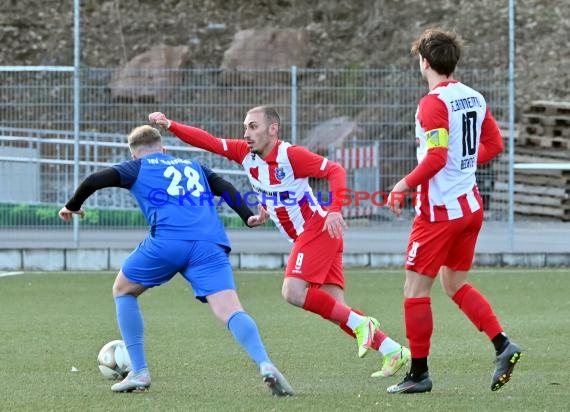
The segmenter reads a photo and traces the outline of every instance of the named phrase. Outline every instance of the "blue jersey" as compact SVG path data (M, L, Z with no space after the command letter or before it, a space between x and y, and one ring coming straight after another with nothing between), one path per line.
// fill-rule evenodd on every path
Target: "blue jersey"
M213 242L230 248L230 243L211 198L213 197L207 180L211 170L202 166L199 162L192 160L187 160L160 153L153 153L136 160L124 162L113 167L120 175L121 187L129 189L136 199L150 227L150 235L159 239L203 240Z

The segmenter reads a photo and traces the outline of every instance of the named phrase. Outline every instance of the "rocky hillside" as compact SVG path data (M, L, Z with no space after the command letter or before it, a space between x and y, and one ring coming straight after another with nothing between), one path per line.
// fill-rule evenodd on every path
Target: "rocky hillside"
M115 67L157 44L188 45L191 51L190 67L219 67L224 53L238 30L267 27L304 28L309 35L311 52L310 67L413 67L417 62L409 56L409 44L425 27L437 25L458 30L468 43L461 65L472 68L507 67L508 49L508 0L399 0L162 0L82 0L81 21L82 64L99 67ZM517 108L522 108L531 100L570 100L570 8L565 0L518 0L516 18ZM4 0L0 13L0 65L73 65L73 0Z

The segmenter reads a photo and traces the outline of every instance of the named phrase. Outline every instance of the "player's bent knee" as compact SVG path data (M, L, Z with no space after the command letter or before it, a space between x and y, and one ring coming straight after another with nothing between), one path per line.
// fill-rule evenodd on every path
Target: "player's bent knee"
M302 307L306 298L306 294L305 290L300 291L294 288L285 288L285 286L282 290L282 295L285 301L295 306Z
M446 295L452 298L467 282L467 275L462 272L458 272L444 271L440 279L442 288Z
M120 271L117 276L113 285L112 290L113 297L116 297L126 295L133 295L137 297L147 289L143 285L129 281L123 273L124 272Z
M454 287L454 285L446 284L442 284L442 288L444 292L448 297L452 298L455 294L457 292L458 288Z
M464 282L460 283L442 284L442 287L444 291L449 298L453 298L456 294L465 284Z
M212 311L217 318L226 324L228 320L235 312L239 312L244 310L240 302L237 294L235 290L224 290L213 294L206 297Z

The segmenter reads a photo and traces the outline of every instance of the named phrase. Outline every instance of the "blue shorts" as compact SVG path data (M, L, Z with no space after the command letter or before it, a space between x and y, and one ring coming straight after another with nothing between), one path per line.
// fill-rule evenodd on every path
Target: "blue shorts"
M235 290L233 273L228 255L228 251L224 246L208 241L191 240L159 239L148 237L127 257L121 270L129 281L140 284L148 288L161 285L167 282L179 272L190 284L197 299L206 302L206 297L222 290Z

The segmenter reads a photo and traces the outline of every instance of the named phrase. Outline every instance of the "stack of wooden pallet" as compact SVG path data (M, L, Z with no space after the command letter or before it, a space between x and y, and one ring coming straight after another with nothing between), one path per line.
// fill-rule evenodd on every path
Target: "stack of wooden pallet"
M515 136L515 163L545 164L552 163L570 163L570 102L534 101L527 107L522 118L523 122ZM546 219L566 221L570 221L570 171L554 168L550 169L515 169L514 208L516 214L529 219ZM496 178L494 190L492 197L492 207L504 206L508 200L508 158L506 154L493 166L496 173ZM506 142L508 139L508 131L503 134Z
M570 102L559 102L537 101L530 104L523 116L524 131L522 144L527 146L544 148L548 150L555 149L570 149Z

